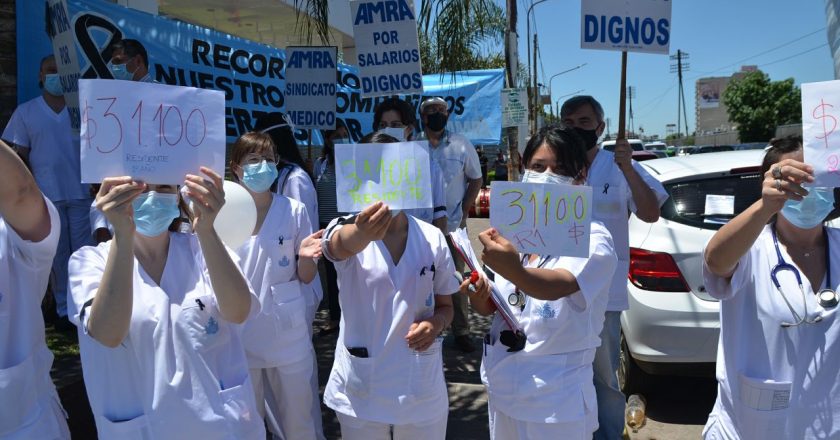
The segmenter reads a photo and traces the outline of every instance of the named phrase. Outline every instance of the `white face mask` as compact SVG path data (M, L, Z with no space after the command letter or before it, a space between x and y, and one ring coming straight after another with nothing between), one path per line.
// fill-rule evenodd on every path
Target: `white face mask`
M574 180L572 177L560 175L547 171L541 173L527 169L522 176L522 182L531 183L556 184L565 184L569 185L573 184Z
M406 140L405 132L405 128L386 127L386 128L379 130L383 133L395 138L400 142L405 142Z

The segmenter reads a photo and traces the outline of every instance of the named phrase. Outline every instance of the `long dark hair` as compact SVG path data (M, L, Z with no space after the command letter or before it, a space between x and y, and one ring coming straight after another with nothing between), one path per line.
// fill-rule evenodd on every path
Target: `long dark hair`
M322 131L324 142L323 148L321 154L321 158L331 165L334 165L334 143L331 137L336 134L342 128L346 131L348 131L345 123L339 119L336 119L336 125L335 129L331 130L324 130Z
M275 145L277 154L281 160L278 163L278 168L283 168L289 163L297 165L312 179L312 177L300 152L297 145L290 119L281 112L272 112L259 116L255 124L254 130L268 134L271 138Z
M583 140L575 130L561 125L551 125L543 128L529 140L523 154L522 162L526 169L537 150L544 145L550 147L556 158L556 168L564 175L576 178L582 178L589 165L586 153L586 148Z

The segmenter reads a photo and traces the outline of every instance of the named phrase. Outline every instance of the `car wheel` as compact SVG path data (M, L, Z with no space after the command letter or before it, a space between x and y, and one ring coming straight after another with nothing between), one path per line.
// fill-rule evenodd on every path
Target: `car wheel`
M623 331L620 336L620 347L618 373L618 380L620 389L625 396L645 392L649 387L652 378L638 366L633 359L628 348Z

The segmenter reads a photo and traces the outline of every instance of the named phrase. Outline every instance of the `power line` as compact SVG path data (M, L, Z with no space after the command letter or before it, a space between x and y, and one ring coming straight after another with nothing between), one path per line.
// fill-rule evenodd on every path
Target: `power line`
M815 47L798 53L784 58L767 63L759 64L760 67L765 67L774 64L782 62L811 52L822 48L829 45L825 43Z

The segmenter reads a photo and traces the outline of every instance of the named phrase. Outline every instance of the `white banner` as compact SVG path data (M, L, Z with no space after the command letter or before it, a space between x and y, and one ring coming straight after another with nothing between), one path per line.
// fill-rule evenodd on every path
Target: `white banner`
M840 187L840 137L837 132L840 115L840 80L811 83L805 83L801 85L802 108L802 124L805 162L814 167L815 181L813 187Z
M223 92L219 91L141 82L95 79L79 81L79 94L82 111L81 120L81 175L83 183L100 183L105 177L128 176L154 184L182 184L187 173L198 174L201 166L207 167L224 176L225 168L225 128L224 119L225 97Z
M581 48L663 54L669 54L671 27L671 0L581 0Z
M412 2L404 0L351 0L350 5L354 26L354 35L363 97L384 96L398 94L423 93L423 82L416 21Z
M500 233L514 244L519 252L558 256L587 257L589 253L589 242L591 222L592 188L587 186L512 182L494 182L492 186L490 205L490 224Z
M514 88L512 89L503 89L501 95L502 117L502 128L528 125L528 97L526 88Z
M286 81L285 92L287 113L293 122L296 128L309 129L334 129L336 124L336 84L337 72L336 61L337 47L287 47Z
M382 200L392 209L432 208L432 202L429 154L426 142L402 142L385 144L339 144L335 146L337 206L339 212L359 212L373 203Z

